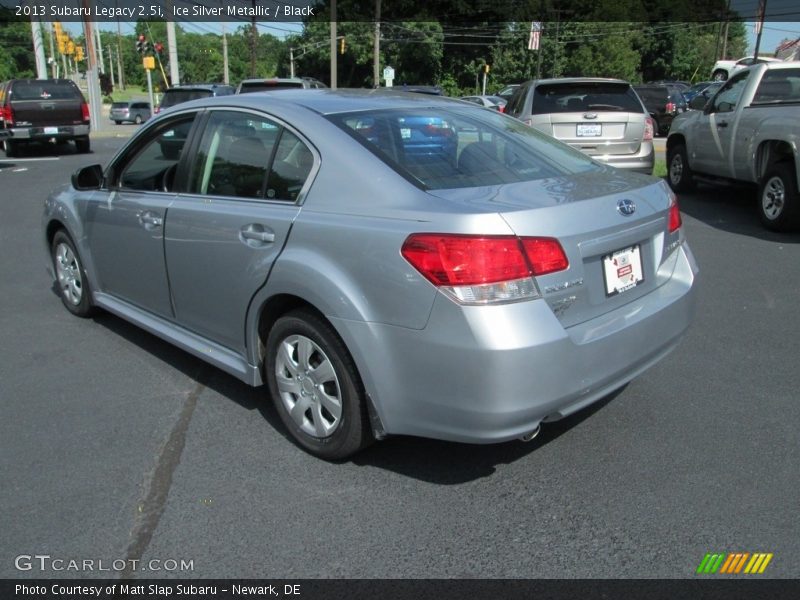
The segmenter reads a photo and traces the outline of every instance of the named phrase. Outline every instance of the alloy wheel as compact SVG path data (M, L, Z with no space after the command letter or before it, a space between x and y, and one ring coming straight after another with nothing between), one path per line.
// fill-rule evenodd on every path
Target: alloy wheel
M58 282L64 297L68 302L74 306L78 306L81 302L83 295L83 286L80 265L76 256L70 247L65 243L59 243L56 248L55 257L55 266Z

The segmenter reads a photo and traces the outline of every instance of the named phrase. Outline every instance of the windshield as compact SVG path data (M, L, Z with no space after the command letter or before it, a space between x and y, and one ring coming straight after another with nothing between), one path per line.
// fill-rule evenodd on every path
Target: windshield
M583 154L525 125L517 120L492 111L464 106L454 107L449 106L424 109L401 109L332 115L329 119L365 146L388 165L423 189L439 189L473 187L530 181L572 174L601 168Z
M160 107L164 108L185 102L202 98L210 97L213 95L212 91L203 89L184 89L186 90L171 89L165 93Z
M282 81L261 81L259 82L242 82L240 90L240 93L246 93L282 89L303 88L302 82Z

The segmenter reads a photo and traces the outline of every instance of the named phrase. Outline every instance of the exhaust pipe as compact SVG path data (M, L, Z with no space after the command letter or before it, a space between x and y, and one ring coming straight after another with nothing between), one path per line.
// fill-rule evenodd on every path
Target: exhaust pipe
M539 433L541 428L539 424L535 429L525 434L519 438L521 441L526 443L531 441L536 438Z

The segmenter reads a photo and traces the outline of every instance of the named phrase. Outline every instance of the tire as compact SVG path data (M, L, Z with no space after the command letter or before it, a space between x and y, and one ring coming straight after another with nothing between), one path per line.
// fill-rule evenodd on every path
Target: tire
M726 81L728 78L728 74L726 71L722 70L718 70L713 73L712 78L713 81Z
M78 153L91 153L90 140L88 137L83 137L81 138L77 138L73 141L75 141L76 149Z
M5 154L7 158L12 158L18 156L18 144L11 140L7 139L3 141L3 147Z
M297 310L279 318L269 333L266 346L265 371L272 400L284 424L297 443L311 454L327 460L341 460L354 454L373 441L363 387L352 358L341 340L328 323L309 310Z
M787 162L771 164L759 182L759 214L762 224L768 229L775 231L784 231L792 229L798 225L800 210L800 197L798 193L796 176L793 166Z
M691 191L695 186L692 170L689 165L685 145L682 143L677 143L668 149L667 156L667 177L670 187L676 192L682 192Z
M122 123L122 121L118 120L116 120L114 121L116 125L121 125Z
M55 234L51 247L51 254L58 291L63 304L72 314L81 317L89 317L96 311L91 302L91 294L85 271L78 253L71 239L63 229Z
M136 125L140 125L142 123L142 119L140 115L136 115L134 121Z

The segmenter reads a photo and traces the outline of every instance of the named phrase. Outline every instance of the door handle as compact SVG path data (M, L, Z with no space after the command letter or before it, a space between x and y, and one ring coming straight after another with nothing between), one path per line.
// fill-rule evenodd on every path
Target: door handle
M728 122L727 122L722 121L717 123L717 127L720 128L726 127L728 126Z
M240 231L240 239L245 243L254 247L274 242L276 237L274 232L260 224L255 223L244 226Z
M154 213L150 211L146 211L139 215L139 220L142 225L147 229L153 229L162 226L163 222L163 218Z

